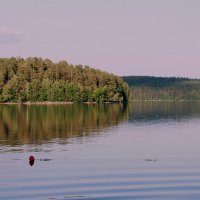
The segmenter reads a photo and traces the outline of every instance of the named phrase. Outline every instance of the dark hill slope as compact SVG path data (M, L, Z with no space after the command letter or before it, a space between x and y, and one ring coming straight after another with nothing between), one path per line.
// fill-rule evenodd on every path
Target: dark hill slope
M141 76L126 76L122 77L128 84L131 89L132 93L132 98L135 100L200 100L200 80L198 79L179 78L173 77L161 77Z

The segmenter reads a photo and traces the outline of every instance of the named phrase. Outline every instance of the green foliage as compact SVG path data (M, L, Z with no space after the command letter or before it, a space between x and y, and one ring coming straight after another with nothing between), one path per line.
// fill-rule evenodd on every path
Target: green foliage
M48 101L57 102L108 102L115 101L120 102L127 101L129 98L130 91L128 86L120 77L85 66L79 65L74 66L68 64L65 60L58 63L53 63L51 60L34 57L25 59L19 58L0 58L0 102L27 102L25 101L38 102Z
M2 92L2 96L4 101L10 101L15 102L20 98L19 95L20 94L19 91L19 85L18 78L16 75L14 76L9 80L8 80L7 84L3 87Z
M131 89L132 93L132 99L137 100L200 100L200 80L196 79L180 78L171 77L171 78L154 77L140 76L126 76L128 77L123 77L124 81L126 81L129 85Z

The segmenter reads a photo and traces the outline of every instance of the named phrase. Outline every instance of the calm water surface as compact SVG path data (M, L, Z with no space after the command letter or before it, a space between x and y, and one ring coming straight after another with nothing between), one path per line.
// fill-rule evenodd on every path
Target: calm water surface
M200 199L200 102L134 102L127 105L123 104L93 105L58 105L44 106L34 105L29 106L21 105L0 105L0 199L4 200L13 199L19 200L30 199L109 199L181 199ZM29 155L34 155L36 159L33 165L29 165Z

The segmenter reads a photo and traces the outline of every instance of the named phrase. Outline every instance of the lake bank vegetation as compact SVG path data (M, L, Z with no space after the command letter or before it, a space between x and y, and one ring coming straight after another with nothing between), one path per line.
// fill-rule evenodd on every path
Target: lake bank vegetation
M168 77L162 77L142 76L124 76L123 78L128 84L131 89L132 93L132 100L200 100L200 80L198 79L180 78L172 77L166 78Z
M126 102L129 98L129 93L130 91L128 86L120 77L86 66L69 64L65 61L62 61L55 63L48 59L44 59L35 57L31 57L26 59L13 57L11 58L0 58L0 102L4 103L37 102L113 102Z

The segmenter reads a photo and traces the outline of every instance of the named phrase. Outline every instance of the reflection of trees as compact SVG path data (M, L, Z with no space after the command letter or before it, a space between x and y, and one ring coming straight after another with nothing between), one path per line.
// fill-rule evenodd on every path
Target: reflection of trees
M0 144L11 145L22 144L26 143L35 144L43 143L55 139L60 139L61 143L71 137L91 137L107 127L114 126L125 120L128 120L138 122L146 122L154 120L165 120L187 118L194 116L200 116L200 102L158 102L145 101L145 102L140 101L127 104L116 104L82 105L84 104L60 105L0 105Z
M23 105L0 105L0 144L6 144L13 145L27 143L42 143L50 140L59 138L66 139L70 137L76 136L80 137L85 136L91 136L96 133L102 129L113 125L117 125L121 121L126 120L128 117L127 106L124 104L116 104L84 105L80 104L78 105L74 104L72 105L33 105L29 106Z
M133 121L143 121L156 120L156 119L160 120L164 119L164 120L168 119L183 118L187 118L193 116L200 115L200 102L196 101L136 101L132 103L134 104L129 104L128 108L129 112L129 120Z

